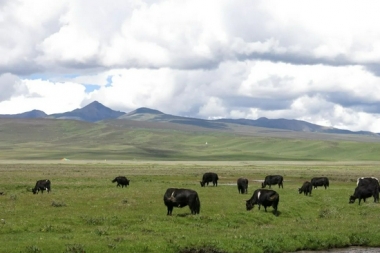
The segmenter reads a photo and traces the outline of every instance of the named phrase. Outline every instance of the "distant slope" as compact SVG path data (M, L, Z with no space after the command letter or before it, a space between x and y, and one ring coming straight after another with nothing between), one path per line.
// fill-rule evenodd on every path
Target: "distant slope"
M356 135L307 133L239 125L232 126L226 123L227 129L218 130L184 124L165 122L138 121L114 119L93 123L75 120L41 119L1 119L0 124L0 160L24 160L28 159L45 160L60 160L65 157L71 160L131 160L135 161L144 160L211 161L311 161L380 161L380 139L362 135Z
M44 118L48 115L42 111L38 110L33 110L31 111L18 114L0 114L0 118Z
M107 107L96 101L95 101L80 109L76 109L70 112L61 113L57 114L53 114L49 115L49 118L64 119L70 119L81 120L91 122L95 122L108 119L112 119L120 117L120 116L125 114L124 112L116 111L113 110Z
M346 134L357 134L374 135L378 135L373 133L365 131L354 132L352 131L339 129L330 127L326 127L299 120L279 119L268 119L263 117L256 120L244 119L219 119L215 121L220 122L236 124L254 126L260 127L280 129L295 131L300 132L312 132L325 133Z
M194 118L183 117L166 114L159 111L147 108L139 108L131 112L121 116L119 119L124 119L140 121L164 122L168 122L178 124L182 124L195 126L207 128L212 129L225 129L227 124L207 120Z

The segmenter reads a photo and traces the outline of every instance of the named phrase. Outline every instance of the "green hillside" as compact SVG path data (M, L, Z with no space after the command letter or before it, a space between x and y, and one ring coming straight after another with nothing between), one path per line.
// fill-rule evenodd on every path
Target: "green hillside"
M345 139L343 135L323 134L297 134L285 131L272 131L267 129L253 128L221 130L205 130L201 128L186 126L182 127L174 124L144 123L139 125L135 122L125 121L93 123L71 120L39 119L0 119L0 159L32 160L37 159L59 159L66 158L70 159L101 160L107 159L122 160L201 160L209 161L218 160L248 160L252 161L261 160L289 160L354 161L380 160L380 140L366 136L353 138L349 136Z

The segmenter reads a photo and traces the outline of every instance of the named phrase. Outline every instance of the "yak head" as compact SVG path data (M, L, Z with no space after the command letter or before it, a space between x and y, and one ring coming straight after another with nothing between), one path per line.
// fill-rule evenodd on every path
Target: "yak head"
M351 195L349 199L349 203L351 204L355 202L356 198L355 196Z
M206 186L205 185L205 182L204 181L200 181L201 188L202 187Z
M248 211L253 209L254 208L254 204L253 201L249 200L246 200L246 210Z

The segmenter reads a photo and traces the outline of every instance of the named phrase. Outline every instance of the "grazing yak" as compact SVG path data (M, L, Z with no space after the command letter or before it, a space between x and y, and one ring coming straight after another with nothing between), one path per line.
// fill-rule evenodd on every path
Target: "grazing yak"
M271 185L276 185L277 183L280 189L280 185L283 189L283 177L280 175L268 175L267 177L266 175L264 182L262 184L262 188L265 188L267 184L268 186L269 184L269 188L271 188Z
M357 186L355 189L354 194L350 196L349 201L349 203L354 203L356 199L359 199L359 206L362 199L366 202L366 199L372 196L374 197L374 202L379 202L379 189L377 185L372 185L361 186Z
M326 190L327 187L329 187L329 179L326 177L315 177L311 179L311 183L314 189L315 189L319 186L324 186Z
M196 191L189 189L168 188L165 193L163 198L164 202L164 203L167 207L167 215L172 215L172 213L173 207L177 207L181 208L186 206L188 205L191 211L191 214L199 214L200 210L200 202L199 197Z
M239 178L237 181L238 192L242 194L247 194L248 192L248 179L244 178Z
M129 180L124 176L120 176L116 177L113 181L112 179L112 183L118 182L117 183L116 187L117 185L117 187L121 186L123 189L124 185L126 188L129 184L130 180Z
M253 209L255 204L259 205L258 206L259 211L262 204L265 208L265 212L267 212L267 207L271 205L274 209L274 213L277 217L278 213L277 209L278 207L279 199L279 195L276 191L272 190L264 189L259 189L255 190L252 196L249 200L246 201L246 207L247 211Z
M359 199L359 206L362 199L366 202L366 198L368 198L372 196L374 197L374 202L379 202L379 183L378 179L373 177L369 177L365 178L366 177L362 177L357 179L357 186L355 189L354 194L350 196L349 203L354 203L356 199Z
M49 193L51 190L51 183L49 179L45 179L43 180L39 180L37 181L35 186L32 190L33 194L38 194L38 193L40 190L42 194L45 190Z
M207 172L209 173L205 173L202 178L202 181L200 181L201 186L204 187L205 187L206 184L208 187L209 182L212 182L213 184L213 186L217 186L218 179L219 179L217 174L212 172Z
M298 189L300 194L303 193L307 196L307 195L311 196L312 190L312 186L311 182L307 181L303 183L302 187Z

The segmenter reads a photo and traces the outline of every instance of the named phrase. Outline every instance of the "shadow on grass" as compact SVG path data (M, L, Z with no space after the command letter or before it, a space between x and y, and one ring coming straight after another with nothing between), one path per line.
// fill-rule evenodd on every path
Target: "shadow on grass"
M188 213L185 213L181 214L177 214L174 216L179 217L184 217L191 216L194 214Z

